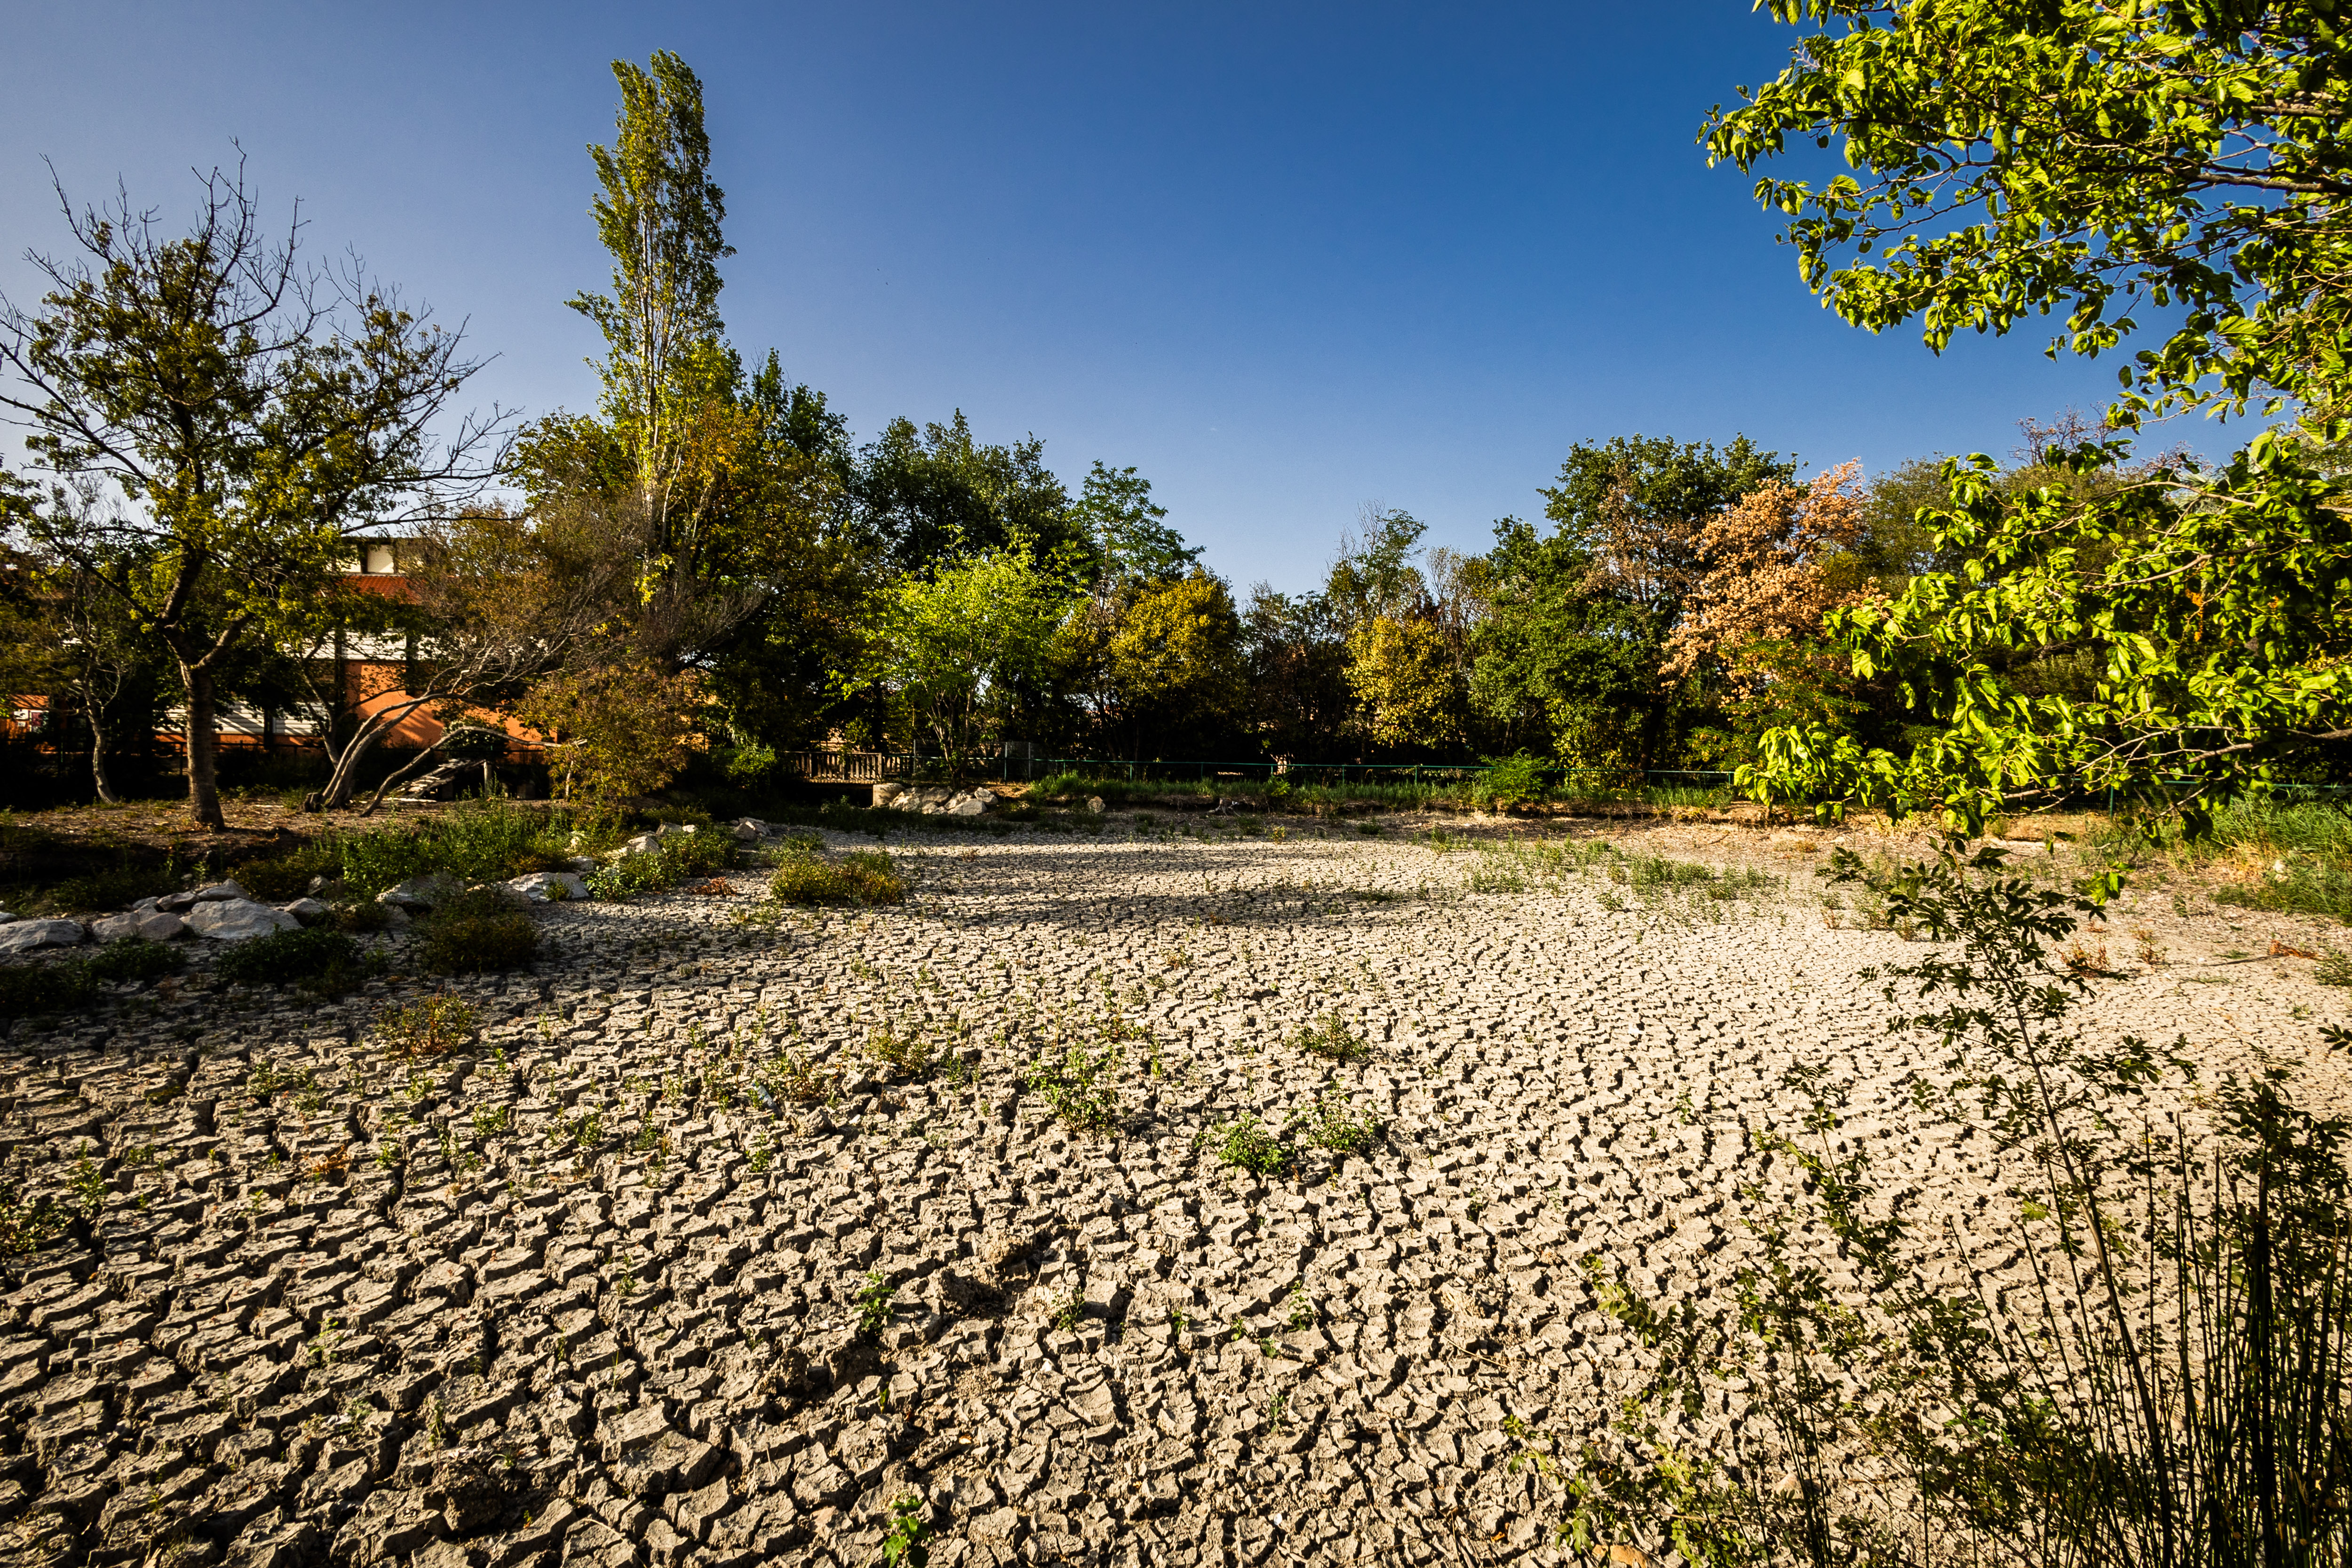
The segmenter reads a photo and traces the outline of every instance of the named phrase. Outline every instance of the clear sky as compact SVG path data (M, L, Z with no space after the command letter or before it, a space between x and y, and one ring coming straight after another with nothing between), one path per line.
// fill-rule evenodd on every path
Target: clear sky
M1431 542L1482 549L1497 516L1532 516L1570 445L1633 432L1720 441L1742 431L1816 468L1855 457L1874 469L1928 452L2011 451L2019 418L2105 403L2115 367L2044 359L2041 336L1966 341L1937 360L1908 335L1872 339L1819 309L1737 171L1708 168L1694 137L1709 107L1781 68L1791 36L1733 0L1656 6L960 4L566 5L16 5L5 11L13 83L0 101L0 288L23 305L38 294L20 252L65 245L45 156L78 199L128 191L176 219L193 205L192 169L247 156L248 175L279 216L299 195L316 253L352 249L493 355L477 393L530 414L593 404L595 331L561 301L609 278L586 211L594 184L584 143L611 139L617 94L608 63L670 47L701 74L731 244L722 310L747 360L778 348L790 375L824 389L863 441L893 415L942 420L960 406L988 440L1035 434L1073 489L1092 458L1141 468L1176 523L1234 582L1309 586L1365 500L1407 509L1431 524Z

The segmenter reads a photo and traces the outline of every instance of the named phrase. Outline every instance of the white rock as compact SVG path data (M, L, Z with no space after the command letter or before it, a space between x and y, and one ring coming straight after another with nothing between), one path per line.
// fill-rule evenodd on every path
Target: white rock
M91 923L90 931L95 940L106 942L137 939L160 942L172 940L185 934L189 927L181 917L163 910L150 908L105 918Z
M233 879L197 889L192 896L195 902L235 900L251 901L251 895Z
M434 873L407 880L378 895L376 901L412 912L426 911L460 895L465 889L456 878L439 873Z
M996 799L991 792L975 790L967 794L954 795L940 808L940 814L954 816L975 816L987 814Z
M240 941L284 931L299 930L299 921L287 911L247 900L203 900L193 908L187 917L187 924L199 934L218 941Z
M610 858L616 858L635 855L654 853L657 847L658 840L656 834L645 834L630 838Z
M509 880L503 885L532 901L584 900L588 896L588 890L581 876L569 872L542 872L530 873Z
M767 835L768 828L761 820L748 816L738 820L731 825L731 831L739 841L746 843L755 842Z
M1098 795L1089 797L1086 804L1087 812L1097 816L1101 815L1107 810L1105 799Z
M79 922L68 919L31 919L12 921L0 926L0 952L22 952L42 948L78 945L84 938L84 930Z
M872 787L871 805L875 807L889 807L905 790L905 785L893 782L877 783Z
M331 914L331 906L316 898L305 897L281 906L284 911L294 916L301 924L310 925Z

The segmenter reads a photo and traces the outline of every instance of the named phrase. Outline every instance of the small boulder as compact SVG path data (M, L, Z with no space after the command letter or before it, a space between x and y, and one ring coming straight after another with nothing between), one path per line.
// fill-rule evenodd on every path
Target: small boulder
M1092 815L1099 816L1104 814L1107 808L1105 799L1097 795L1088 798L1086 804L1086 810Z
M182 913L192 908L196 900L194 892L182 891L165 895L155 900L156 907L168 912Z
M872 785L871 805L877 808L891 806L905 790L905 785L897 783L886 782Z
M462 894L465 887L457 879L444 873L432 873L407 880L378 895L375 901L413 913L425 912Z
M748 816L738 820L731 825L731 831L739 842L752 843L766 836L768 830L765 823L759 819Z
M32 919L15 921L0 926L0 952L24 952L44 948L79 945L84 939L84 929L79 922L68 919Z
M503 885L531 901L585 900L589 892L583 878L574 872L531 872L509 880Z
M303 897L279 907L286 912L292 915L304 926L311 925L331 915L331 907L322 900L310 897Z
M197 889L191 896L194 902L237 900L250 900L251 895L233 879Z
M961 816L984 815L992 808L996 798L990 791L975 790L971 792L953 795L940 807L940 814Z
M175 939L186 933L188 924L177 915L152 908L109 917L91 922L90 932L96 940L105 942L136 939L159 942Z
M698 832L698 825L664 822L657 825L653 836L657 839L680 835L693 835Z
M199 934L217 941L240 941L299 928L299 921L289 912L248 900L223 900L200 901L189 912L186 924Z
M658 835L648 833L632 837L608 858L619 858L630 856L655 853L658 846Z

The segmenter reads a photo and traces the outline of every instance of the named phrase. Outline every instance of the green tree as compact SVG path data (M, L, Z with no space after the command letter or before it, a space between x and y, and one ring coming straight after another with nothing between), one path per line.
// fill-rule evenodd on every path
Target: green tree
M1846 321L1875 331L1915 321L1939 352L1958 331L2002 334L2032 318L2063 316L2049 351L2093 356L2117 346L2152 309L2170 323L2169 336L2123 370L2125 416L2198 405L2241 410L2262 397L2336 408L2352 331L2352 37L2335 0L1766 0L1775 17L1811 28L1779 77L1710 118L1703 135L1710 158L1750 172L1797 145L1838 146L1849 170L1827 181L1760 177L1758 200L1785 216L1803 280Z
M705 129L701 83L679 56L656 50L646 70L625 60L612 63L622 94L614 145L588 147L603 190L591 205L602 241L615 261L611 295L576 295L570 305L597 323L609 345L599 370L605 385L605 410L655 521L656 547L663 543L665 504L690 456L690 426L725 369L718 298L722 286L717 263L734 251L723 242L724 193L709 179L710 146Z
M242 179L214 172L190 233L173 238L127 203L65 214L81 258L34 258L51 287L37 312L0 302L0 363L14 378L0 398L32 426L27 450L59 479L97 482L122 499L122 508L47 505L26 525L35 545L110 592L175 660L185 697L190 815L199 826L224 826L216 786L217 706L222 672L266 639L273 617L332 578L364 531L479 480L496 425L449 416L455 397L478 365L461 356L460 341L355 270L320 274L299 261L293 234L272 245Z
M1475 710L1498 726L1503 743L1551 752L1571 767L1615 769L1638 761L1657 738L1644 733L1665 718L1666 708L1658 701L1660 647L1648 619L1637 606L1597 584L1591 557L1566 529L1544 536L1523 520L1507 519L1496 524L1496 545L1485 557L1491 584L1489 609L1474 636L1469 700Z
M860 452L853 490L860 529L893 571L919 573L937 560L1025 547L1041 562L1066 545L1087 545L1085 524L1074 515L1066 490L1043 461L1043 442L1034 437L1008 446L980 443L960 409L949 424L917 426L909 418L894 419Z
M1836 620L1859 675L1892 675L1915 715L1937 724L1906 757L1818 721L1769 731L1751 786L1838 805L1859 798L1939 809L1957 826L2093 788L2200 819L2218 803L2323 763L2344 740L2343 484L2315 457L2346 436L2347 224L2346 37L2333 5L2224 0L2055 0L2026 9L1975 0L1773 0L1777 16L1813 27L1781 76L1706 126L1710 155L1751 170L1801 138L1841 142L1850 174L1824 184L1763 178L1758 196L1786 216L1805 282L1849 321L1875 331L1915 320L1937 349L1961 328L2002 334L2032 314L2065 313L2050 352L2097 355L2139 329L2135 309L2165 310L2173 331L2126 369L2110 427L2166 409L2300 406L2303 433L2264 435L2213 475L2121 468L2120 447L2079 426L2056 433L2006 484L1987 458L1948 467L1934 561L1891 605L1852 609Z
M1111 679L1136 756L1144 754L1146 735L1196 750L1210 742L1237 711L1245 689L1241 623L1224 583L1197 567L1187 576L1156 583L1135 593L1108 639L1107 652Z
M1013 548L941 561L928 572L898 574L872 595L863 616L867 639L863 658L835 678L844 690L877 687L918 740L927 736L939 746L952 774L964 777L980 753L992 725L1013 708L1023 687L1044 674L1053 639L1074 599L1066 574L1041 567L1027 551Z
M1773 731L1764 738L1764 760L1742 777L1759 794L1820 802L1824 812L1858 803L1939 811L1949 827L1977 833L1989 815L2048 807L2071 792L2098 792L2200 825L2215 805L2281 781L2352 740L2352 515L2340 481L2322 472L2294 437L2265 432L2220 472L2190 485L2155 474L2086 502L2064 484L2007 491L1989 459L1948 465L1949 505L1935 521L1938 548L1959 554L1965 569L1919 574L1898 601L1858 604L1830 617L1859 675L1889 674L1936 730L1907 755L1866 746L1842 727L1817 722ZM2018 653L2077 671L2072 689L2019 680ZM2051 456L2051 465L2094 474L2116 462L2116 447L2095 446Z
M1097 553L1100 582L1114 593L1129 585L1182 579L1197 567L1202 548L1187 544L1179 531L1165 523L1166 510L1150 500L1151 484L1134 468L1111 469L1097 459L1070 510L1074 522L1087 531Z
M1248 730L1270 754L1286 758L1323 753L1335 745L1354 701L1346 679L1347 644L1322 594L1285 595L1262 583L1254 586L1242 617L1249 694Z
M1794 478L1795 461L1759 448L1743 435L1719 452L1711 443L1638 436L1613 437L1602 445L1576 444L1564 460L1556 484L1542 488L1547 514L1572 551L1586 557L1594 584L1640 612L1661 644L1678 622L1685 598L1706 571L1698 541L1709 519L1765 483Z

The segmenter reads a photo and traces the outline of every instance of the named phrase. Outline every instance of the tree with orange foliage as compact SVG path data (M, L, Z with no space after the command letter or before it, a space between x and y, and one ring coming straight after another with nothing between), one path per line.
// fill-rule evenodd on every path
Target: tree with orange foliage
M1768 481L1706 521L1696 547L1704 568L1681 619L1666 641L1662 673L1683 679L1710 662L1721 669L1736 693L1785 677L1786 659L1760 658L1760 650L1822 641L1823 616L1869 595L1852 552L1862 539L1864 519L1859 465L1849 461L1817 476L1803 489L1781 480Z

